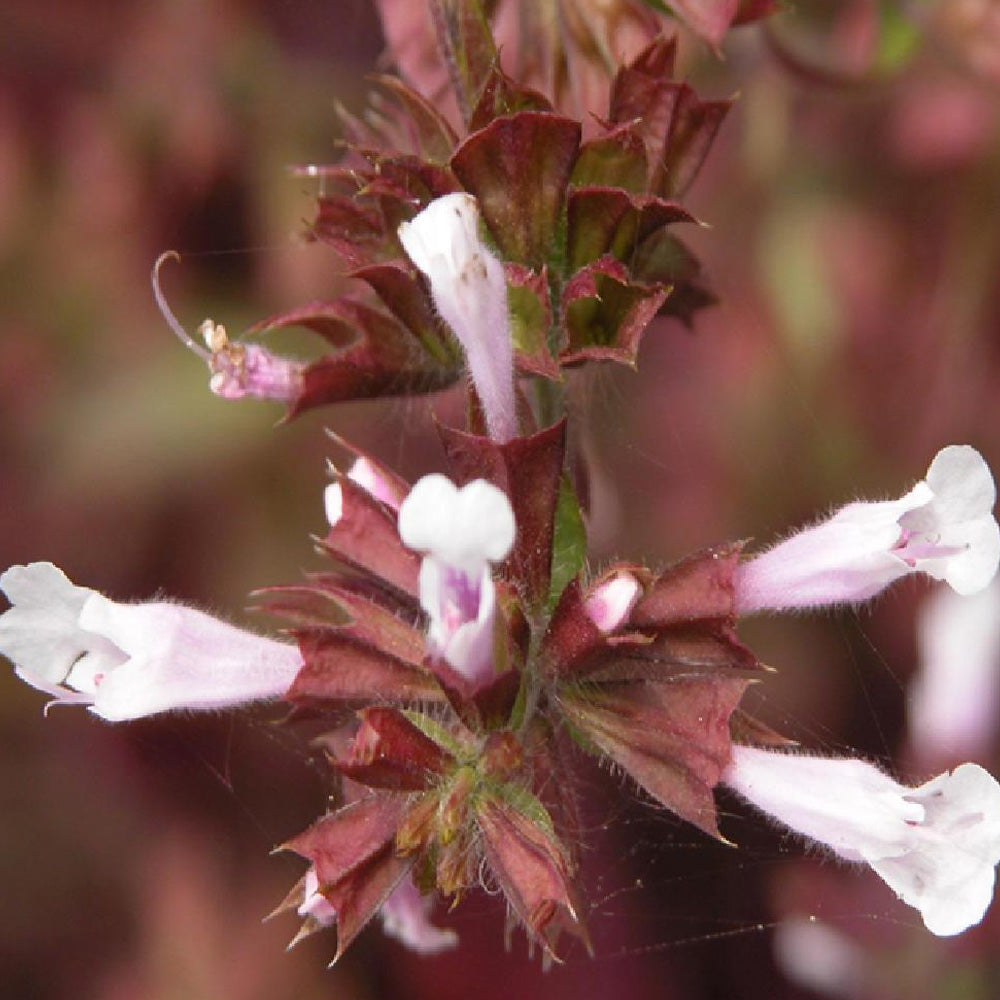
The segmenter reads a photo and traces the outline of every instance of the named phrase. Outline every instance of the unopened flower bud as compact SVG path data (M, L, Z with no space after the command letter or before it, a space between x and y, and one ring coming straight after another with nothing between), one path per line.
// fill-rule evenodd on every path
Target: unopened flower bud
M478 231L480 215L475 198L468 193L452 193L436 199L412 220L400 226L398 234L404 249L414 264L428 279L435 306L463 348L472 380L481 403L490 437L502 444L518 435L514 389L513 349L508 312L506 282L502 264L482 241Z
M642 590L641 585L634 575L626 571L619 571L590 591L585 600L584 607L589 618L602 632L609 633L614 631L625 623Z

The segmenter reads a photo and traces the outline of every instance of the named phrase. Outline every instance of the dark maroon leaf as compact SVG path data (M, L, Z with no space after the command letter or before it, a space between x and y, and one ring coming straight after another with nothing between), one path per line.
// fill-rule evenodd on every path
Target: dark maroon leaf
M406 791L424 791L439 780L456 762L451 754L425 735L411 722L397 710L383 707L371 707L359 712L361 723L345 758L337 759L338 769L348 778L370 787Z
M674 202L652 197L635 197L620 189L609 187L581 187L571 190L568 202L567 263L571 273L609 253L630 267L637 248L653 234L674 223L695 221L685 208Z
M576 675L592 681L641 680L666 680L722 672L730 675L759 676L765 669L752 652L738 641L729 626L716 622L702 622L695 626L672 627L657 634L637 633L609 637L605 647L576 662Z
M304 831L281 846L283 850L290 850L311 862L315 866L319 884L324 887L334 885L346 875L380 853L386 846L394 842L395 834L406 805L406 797L380 794L371 794L323 817Z
M421 95L395 76L377 75L372 79L393 97L403 110L403 117L412 133L416 149L423 158L440 163L446 162L457 143L457 137L446 119Z
M407 612L398 601L395 608L389 606L388 594L378 594L371 586L356 580L341 579L334 576L317 576L304 583L263 589L255 593L264 600L260 609L289 617L301 625L339 628L342 634L416 666L421 664L425 650L425 638L422 631L412 623L418 617L415 605L410 605L408 619L401 616Z
M662 83L670 80L673 74L676 51L676 37L660 37L655 39L626 66L620 68L612 84L609 117L613 123L641 123L642 129L665 131L668 122L671 109L663 105Z
M530 937L537 940L552 954L558 929L569 929L586 940L586 933L582 925L582 911L574 883L575 873L569 856L552 832L499 798L482 799L476 816L487 860L510 905L524 924Z
M546 267L537 273L521 265L507 264L505 270L508 286L508 305L511 323L511 334L516 353L515 358L517 369L521 374L539 376L554 380L561 379L560 369L549 349L548 338L552 323L549 296L548 274Z
M325 196L319 198L317 215L309 230L310 237L333 247L344 260L350 268L357 268L378 260L389 259L399 256L395 236L388 234L380 213L373 207L360 205L353 197Z
M742 544L736 543L707 549L689 557L665 570L656 577L633 609L630 618L630 625L662 627L708 619L718 619L733 624L736 617L733 576L739 561Z
M347 320L341 303L337 301L313 301L267 318L256 323L246 332L251 335L255 335L276 329L299 327L312 331L334 346L340 347L345 346L358 339L358 329Z
M469 121L469 132L475 132L485 127L497 118L528 110L533 111L554 112L554 108L549 100L541 93L518 83L505 74L495 61L492 69L484 85L479 99Z
M605 256L577 272L564 286L562 302L569 343L559 356L563 366L573 366L589 361L613 361L634 366L642 335L671 292L669 287L630 284L624 266L612 256Z
M631 775L636 782L667 808L715 837L719 837L713 791L731 757L729 719L749 683L748 679L711 677L681 679L666 683L636 682L596 685L564 686L558 698L567 718L596 746Z
M309 409L339 402L383 397L421 395L441 391L455 382L460 374L460 369L440 367L428 361L400 365L396 360L383 357L367 344L359 344L337 355L324 357L304 368L299 394L289 407L286 419L293 419Z
M525 111L496 121L466 138L451 160L452 169L465 188L477 198L486 224L503 258L539 271L549 262L558 244L557 235L562 215L566 188L580 143L580 126L578 122L548 113Z
M700 101L694 91L682 83L659 171L654 177L651 186L653 190L668 197L681 197L687 191L699 172L723 121L732 106L730 101Z
M441 702L445 697L433 675L402 660L381 651L369 644L353 638L336 628L300 628L292 631L298 641L304 663L285 698L294 704L307 706L346 703L381 703L411 704L423 701Z
M433 360L447 367L459 367L462 362L461 352L457 349L436 315L427 294L411 269L400 263L393 262L366 266L352 272L349 276L365 281L376 293L396 318L424 348Z
M648 187L648 169L645 145L632 123L610 126L606 134L590 140L582 145L570 178L570 185L580 187L616 187L637 195L645 192Z
M697 174L729 106L727 101L701 102L687 84L671 80L676 43L659 38L655 40L628 65L620 70L613 82L609 118L616 123L634 123L645 144L650 174L649 191L672 198L683 194Z
M605 635L593 622L585 610L584 598L578 580L573 580L564 589L551 619L543 640L540 653L540 662L544 672L560 679L575 675L581 664L596 653L605 651L607 647Z
M501 446L487 438L444 427L439 427L448 460L455 478L461 484L480 478L486 479L507 493L513 509L517 528L514 549L507 563L509 576L529 606L539 607L547 599L551 569L554 520L564 456L566 422L564 420L530 437L514 439Z
M375 190L375 180L382 180L392 185L395 199L401 203L396 210L409 209L460 189L454 177L447 168L410 155L388 154L380 151L365 152L365 157L370 161L372 169L366 174L367 182L361 190L365 192ZM388 234L394 237L395 229ZM385 193L389 193L390 188L384 188Z
M398 884L407 876L414 864L413 857L399 857L390 844L359 868L349 873L331 887L322 886L323 894L337 912L337 951L333 962L337 962L360 932L384 904Z
M415 599L418 594L418 578L421 558L413 551L405 547L399 537L395 513L346 476L338 474L336 478L340 488L342 513L323 541L322 546L339 560L373 575Z

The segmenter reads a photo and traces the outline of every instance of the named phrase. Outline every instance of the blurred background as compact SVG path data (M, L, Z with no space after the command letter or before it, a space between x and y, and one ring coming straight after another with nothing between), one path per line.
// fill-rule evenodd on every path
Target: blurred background
M370 0L6 0L0 21L0 565L51 559L76 581L124 600L166 593L258 628L270 625L248 610L248 592L318 566L308 536L321 530L325 460L340 457L322 431L328 426L414 476L434 465L430 412L454 413L452 398L336 407L281 426L279 406L213 398L203 366L171 336L152 303L148 273L162 250L183 254L162 273L167 298L190 331L207 315L236 332L265 316L341 288L333 252L300 238L317 192L286 168L336 158L336 102L361 110L369 71L387 66L379 20ZM662 564L731 537L767 541L851 499L899 496L946 443L973 443L1000 470L1000 14L990 0L826 1L730 32L719 53L685 33L681 68L705 96L738 98L687 204L709 227L690 234L721 302L688 330L667 321L647 331L638 373L602 367L575 377L572 399L593 473L592 546L595 563L623 556ZM265 711L109 726L67 708L41 718L42 697L0 671L0 994L6 1000L279 1000L316 997L641 998L881 998L991 1000L1000 994L1000 917L952 942L932 939L879 881L810 856L725 799L723 830L742 850L720 847L651 808L618 780L581 761L596 959L579 954L543 975L518 936L504 953L500 900L472 899L453 916L464 944L455 954L419 960L372 928L332 971L333 938L319 935L286 955L295 920L262 922L302 871L296 860L267 853L321 812L328 789L316 760ZM916 729L906 709L922 660L917 627L932 588L910 580L862 611L746 622L741 635L778 672L749 696L760 716L810 747L863 754L915 783L955 762ZM995 730L965 754L998 771ZM810 916L838 936L814 935ZM313 350L292 336L280 349Z

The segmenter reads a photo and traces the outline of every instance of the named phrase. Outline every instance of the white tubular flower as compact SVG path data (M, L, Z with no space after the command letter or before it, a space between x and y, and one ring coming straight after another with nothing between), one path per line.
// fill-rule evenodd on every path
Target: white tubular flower
M425 554L419 576L420 603L430 618L428 639L431 649L465 678L477 682L489 679L494 669L493 632L496 604L490 566L503 560L512 549L515 533L514 515L509 500L501 490L480 479L459 489L443 475L433 474L422 478L403 501L399 514L399 534L404 544Z
M741 566L736 577L737 606L744 613L855 602L870 598L896 580L912 572L922 572L947 583L959 594L972 594L984 588L996 573L1000 558L1000 530L992 513L996 495L993 478L982 456L970 446L956 445L941 449L932 462L924 479L898 501L850 503L825 521L801 531Z
M619 571L595 588L586 598L584 605L586 613L593 623L604 633L612 632L624 624L641 592L641 586L634 575L626 571Z
M506 282L502 264L482 241L478 231L480 215L475 198L468 193L453 193L435 200L409 222L399 226L398 235L404 249L414 264L428 279L435 306L462 346L473 382L482 405L489 435L503 444L517 435L512 341L508 314Z
M857 760L813 757L734 745L732 761L722 781L758 808L805 837L829 848L844 860L867 863L905 903L919 910L929 931L940 936L956 935L981 921L992 899L996 865L1000 859L1000 784L980 766L967 763L916 788L904 787L869 763Z
M434 926L429 919L434 903L434 896L422 897L411 878L407 877L396 888L380 909L384 932L411 950L424 955L431 955L455 948L459 942L455 930Z
M986 756L996 740L1000 721L1000 578L996 578L986 589L972 596L961 597L944 588L929 597L920 611L917 632L920 668L910 691L908 710L910 742L920 757L959 759Z
M174 709L216 709L256 700L280 697L289 688L303 662L296 646L252 635L197 610L166 602L119 605L91 589L76 586L54 565L45 562L9 568L0 578L0 586L14 606L0 617L0 651L14 662L17 675L28 684L54 697L56 704L84 704L106 721L122 721Z

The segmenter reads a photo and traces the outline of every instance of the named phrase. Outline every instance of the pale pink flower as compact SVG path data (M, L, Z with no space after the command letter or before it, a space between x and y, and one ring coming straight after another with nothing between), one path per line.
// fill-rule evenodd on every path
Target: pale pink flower
M405 545L424 554L419 577L420 603L430 619L428 641L431 649L464 677L477 682L487 680L494 671L493 640L496 600L490 565L502 561L512 549L515 533L514 515L509 500L500 489L480 479L459 489L443 475L433 474L420 479L402 503L399 514L399 534Z
M992 474L980 454L969 446L952 445L937 453L924 479L898 501L850 503L828 519L799 532L740 566L736 578L736 606L744 613L864 601L907 574L918 571L948 583L959 594L972 594L984 588L995 575L1000 557L1000 530L992 513L996 495Z
M428 279L435 306L462 346L472 380L481 403L490 437L503 444L518 434L514 387L513 350L507 304L507 289L503 266L481 239L479 233L480 213L475 197L466 193L453 193L436 199L409 222L399 226L399 239L412 262Z
M996 865L1000 859L1000 783L978 765L966 763L915 788L903 786L874 766L859 760L817 757L734 745L732 761L721 780L752 804L791 829L848 861L867 863L906 904L918 909L929 931L942 937L957 934L982 921L993 895Z
M123 721L175 709L214 709L283 696L303 663L296 646L251 634L187 606L162 601L121 605L90 589L73 585L61 570L47 562L11 567L0 578L0 586L14 606L0 616L0 651L14 662L17 675L28 684L53 696L56 704L83 704L106 721Z

